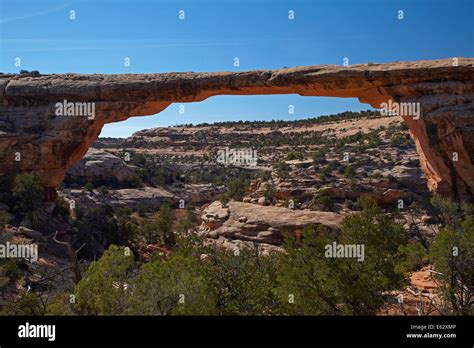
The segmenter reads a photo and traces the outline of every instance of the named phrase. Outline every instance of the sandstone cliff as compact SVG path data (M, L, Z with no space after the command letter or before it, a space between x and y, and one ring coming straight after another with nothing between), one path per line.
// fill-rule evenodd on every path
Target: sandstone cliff
M216 95L289 94L316 96L354 97L377 108L390 101L400 103L420 103L421 117L402 115L414 138L422 167L428 179L428 186L432 191L462 199L473 199L474 186L474 59L467 58L425 61L358 65L346 67L328 65L263 71L206 73L178 73L119 75L86 75L68 74L33 77L21 75L0 75L0 175L8 172L17 164L22 171L37 171L52 200L55 196L55 188L63 179L67 168L71 167L83 157L106 123L122 121L129 117L156 114L174 102L187 102L200 101ZM75 103L93 103L95 117L57 115L57 104L65 101Z

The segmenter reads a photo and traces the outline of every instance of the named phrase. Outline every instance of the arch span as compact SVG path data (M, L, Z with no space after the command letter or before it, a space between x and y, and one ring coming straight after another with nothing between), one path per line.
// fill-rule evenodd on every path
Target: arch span
M430 190L459 199L472 199L474 190L474 58L454 58L442 60L355 65L348 67L329 65L283 69L240 72L95 75L61 74L36 77L12 75L0 75L0 175L7 173L17 164L22 171L37 171L52 200L57 185L63 180L66 169L79 161L99 134L104 124L121 121L130 117L156 114L175 102L194 102L218 95L298 94L304 96L353 97L376 108L388 105L419 105L421 113L419 117L405 110L402 115L415 141L421 165L427 177ZM94 116L77 114L77 108L67 115L57 114L57 104L66 102L85 107L93 104Z

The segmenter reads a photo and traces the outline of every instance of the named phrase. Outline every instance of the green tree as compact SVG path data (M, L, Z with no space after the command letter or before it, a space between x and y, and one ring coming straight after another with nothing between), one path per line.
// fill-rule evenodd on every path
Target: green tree
M20 277L20 272L15 259L7 258L0 258L0 291L3 297L5 290L11 286L14 286L16 281ZM0 244L4 245L12 239L13 234L6 232L2 232L4 233L0 233Z
M154 223L144 223L138 227L137 234L143 239L146 244L154 244L158 242L159 240L159 236L157 231L153 224Z
M191 229L197 226L199 220L194 210L194 206L190 204L189 203L186 207L186 217L178 222L178 223L176 228L178 232L182 233L186 233Z
M323 189L321 190L320 190L314 195L312 205L313 206L317 209L325 211L329 211L332 210L333 206L333 202L329 194L327 189Z
M325 162L325 158L326 154L324 150L320 149L318 150L312 154L313 162L315 165L324 163Z
M99 193L103 196L106 196L108 193L108 188L105 186L100 186L98 189Z
M262 256L256 246L254 249L248 248L237 249L233 251L221 250L210 250L207 255L208 259L201 267L202 270L216 300L216 307L218 315L268 315L278 310L279 304L275 291L276 277L277 271L274 257Z
M229 196L227 192L225 192L221 195L220 200L222 207L226 207L228 202L230 201L230 200Z
M127 314L130 310L130 272L134 266L134 259L133 254L123 247L111 245L98 261L93 261L82 279L75 287L75 292L78 305L82 314L99 315L112 315Z
M391 145L397 147L401 145L404 139L403 135L398 133L399 134L394 134L391 138L390 143Z
M154 215L153 221L144 224L138 229L137 233L144 238L145 242L149 244L153 244L160 243L165 246L169 248L174 247L176 243L176 238L174 230L173 232L173 227L175 220L175 215L173 211L168 203L163 203L160 207L160 209L158 213Z
M355 174L354 168L350 165L349 165L345 167L344 172L344 177L348 178L352 178L356 175Z
M179 254L174 254L167 260L155 259L141 267L139 276L133 281L133 296L132 301L133 313L143 315L199 315L214 314L215 310L215 302L212 294L204 278L199 271L200 265L199 260L191 256L187 257Z
M20 168L18 162L15 162L14 166L10 170L9 172L4 175L0 176L0 202L3 202L11 206L13 206L12 190L16 176L20 173Z
M238 201L242 201L243 198L245 193L245 189L246 185L244 181L240 179L229 179L227 183L227 189L228 189L227 193L230 198Z
M124 245L127 241L129 231L120 229L115 218L113 208L109 205L101 205L101 206L84 209L80 208L76 209L76 213L77 217L73 224L72 232L73 240L73 244L75 248L80 248L85 242L85 247L81 249L80 255L88 259L94 259L98 257L100 251L104 245L117 244Z
M331 231L306 229L303 231L302 242L298 243L290 239L285 242L285 252L280 256L279 293L283 301L286 301L285 311L290 314L321 315L337 315L341 314L358 315L374 315L385 301L385 292L402 288L406 280L406 276L400 269L399 264L402 260L402 255L398 252L399 246L407 243L402 226L396 223L390 216L383 214L374 202L362 199L360 203L363 208L361 212L347 216L343 222L339 238L333 237ZM364 246L364 260L340 257L326 257L325 249L334 242L343 244Z
M8 213L6 211L2 210L0 210L0 225L5 225L9 223L10 222L10 218Z
M39 294L31 291L25 291L20 294L13 302L10 302L3 308L2 313L4 315L13 315L36 316L40 316L45 314L46 310L46 305L44 301Z
M170 248L176 244L176 239L175 234L173 230L173 226L175 219L174 213L169 204L165 203L160 206L159 215L155 220L154 224L161 238L163 245Z
M275 197L276 197L277 191L277 190L273 182L269 182L265 187L264 193L263 194L266 199L268 202L272 202Z
M287 154L287 160L303 160L305 156L304 155L302 152L298 151L292 151Z
M12 191L15 204L15 211L22 219L26 219L27 224L35 227L39 221L39 211L42 206L43 200L43 189L38 175L34 173L24 173L16 176L14 181L14 185Z
M285 304L283 313L288 315L323 315L336 314L340 311L337 305L340 299L336 291L338 286L337 281L339 280L331 274L331 268L328 261L323 252L325 245L330 243L330 240L316 235L316 231L311 227L306 227L302 234L303 243L297 243L294 239L290 238L286 239L284 244L285 252L279 256L278 292L281 302Z
M322 180L328 179L327 178L331 177L332 173L331 175L333 169L331 165L329 164L325 166L321 169L319 175Z
M58 293L50 300L46 307L46 315L67 316L76 315L77 307L78 306L71 302L71 294L67 293Z
M84 185L84 190L85 190L92 193L94 188L94 185L91 183L89 182Z
M398 265L400 272L412 272L418 269L422 266L427 262L427 253L423 245L419 242L411 242L405 245L400 245L399 250L400 255L403 255L402 260Z
M458 315L470 315L474 314L474 287L473 283L474 275L474 224L473 205L465 204L461 207L446 200L441 204L445 207L452 206L446 211L453 211L457 210L457 213L451 215L451 219L445 219L451 222L439 231L430 247L429 254L429 258L433 263L436 271L435 276L439 284L438 290L449 312Z
M115 218L117 222L118 234L122 237L119 239L125 243L130 240L134 238L137 232L138 228L136 221L131 217L132 211L130 208L119 208L115 210Z

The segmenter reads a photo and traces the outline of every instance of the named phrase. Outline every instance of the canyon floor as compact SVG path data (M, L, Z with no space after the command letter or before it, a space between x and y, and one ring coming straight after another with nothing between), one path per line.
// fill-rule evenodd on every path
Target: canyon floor
M429 202L432 194L427 190L426 179L420 166L414 143L400 116L383 117L375 110L358 113L347 112L336 115L298 121L237 122L157 128L140 131L125 139L99 138L77 166L70 169L58 191L66 222L53 214L59 209L52 204L44 206L39 225L33 228L11 226L19 224L7 206L0 206L10 217L10 224L2 229L27 243L39 243L41 256L37 265L28 269L29 274L16 284L17 289L35 286L52 293L74 287L74 278L70 272L70 249L76 249L79 268L86 268L91 261L98 258L110 244L116 243L118 237L100 229L80 234L82 226L70 221L83 219L86 209L98 209L106 225L110 215L118 221L133 221L138 227L152 221L162 206L167 203L175 213L174 228L203 238L206 244L229 250L255 246L264 254L280 250L286 236L298 238L307 225L320 226L335 231L340 229L343 218L360 210L358 199L364 196L375 200L385 213L397 217L410 241L417 242L426 247L431 243L439 228L439 223L430 215ZM413 272L406 290L391 293L380 314L437 315L436 283L432 277L432 266L424 260ZM142 234L133 241L133 249L144 263L157 253L164 255L170 252L167 247ZM236 161L236 156L224 156L247 150L254 161ZM401 303L397 301L402 297L406 300Z

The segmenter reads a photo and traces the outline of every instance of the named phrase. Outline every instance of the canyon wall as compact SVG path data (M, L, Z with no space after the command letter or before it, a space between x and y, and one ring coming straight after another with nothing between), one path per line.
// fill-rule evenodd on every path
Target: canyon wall
M122 121L130 117L156 114L175 102L181 103L201 101L211 96L226 95L296 94L304 96L354 97L378 109L386 103L419 103L422 114L418 117L406 112L401 115L408 126L415 141L421 165L427 177L430 190L459 200L472 200L474 190L474 58L455 58L441 60L354 65L348 67L325 65L274 70L238 72L99 75L66 74L33 76L0 74L0 177L17 168L21 171L33 171L39 174L49 200L55 199L55 188L63 179L66 171L83 157L106 123ZM95 118L84 115L58 115L56 104L65 102L73 103L91 103L95 109Z

